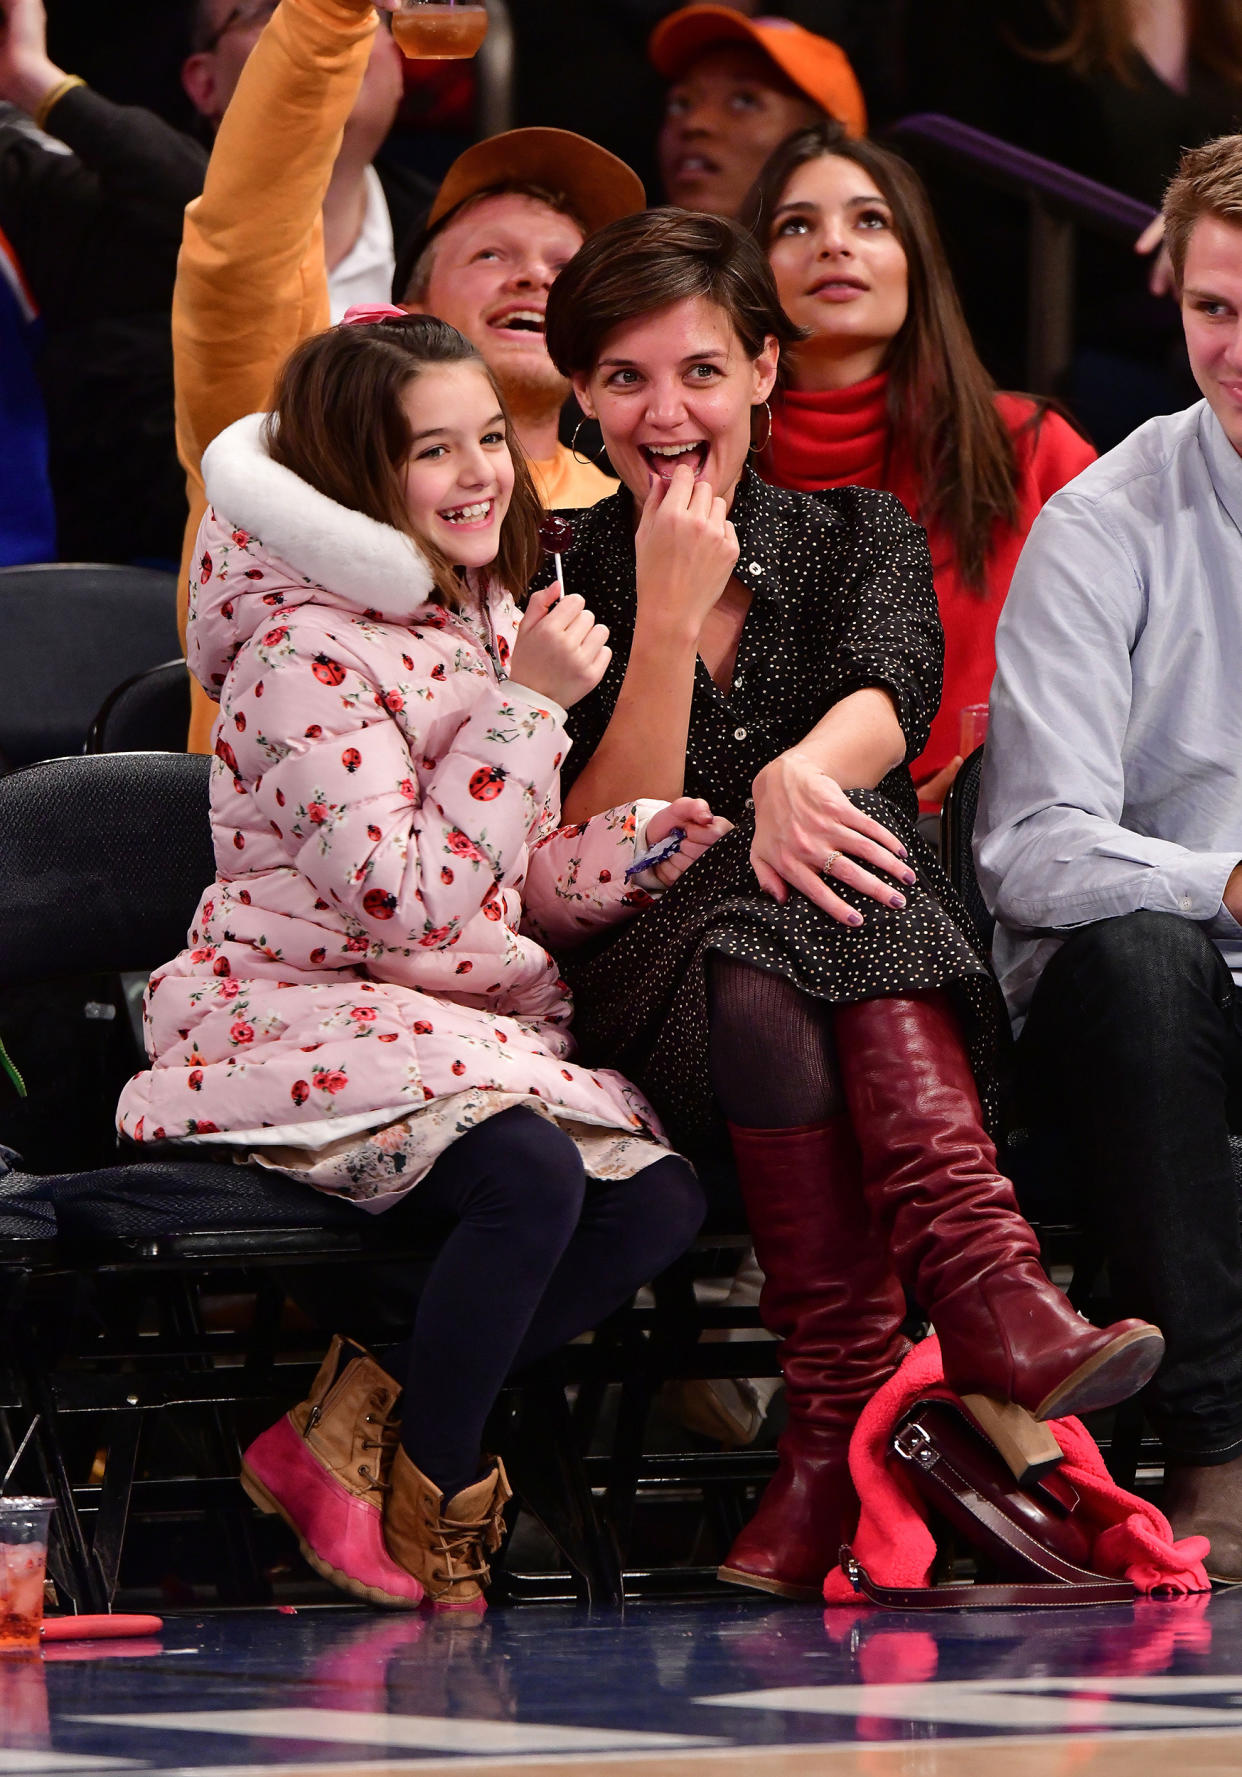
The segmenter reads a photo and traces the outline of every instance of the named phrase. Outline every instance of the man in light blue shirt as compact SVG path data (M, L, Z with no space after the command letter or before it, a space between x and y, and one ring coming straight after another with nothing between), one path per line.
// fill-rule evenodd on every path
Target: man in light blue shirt
M1104 1238L1118 1312L1147 1316L1163 1329L1168 1351L1151 1391L1151 1412L1167 1448L1165 1506L1178 1533L1210 1536L1212 1576L1242 1581L1242 1239L1228 1137L1242 1122L1242 782L1242 135L1187 152L1165 200L1166 229L1192 368L1205 400L1185 412L1151 420L1052 498L1030 532L998 629L996 674L975 846L980 886L999 921L993 957L1018 1031L1018 1085L1024 1116L1064 1154L1065 1205L1090 1220Z

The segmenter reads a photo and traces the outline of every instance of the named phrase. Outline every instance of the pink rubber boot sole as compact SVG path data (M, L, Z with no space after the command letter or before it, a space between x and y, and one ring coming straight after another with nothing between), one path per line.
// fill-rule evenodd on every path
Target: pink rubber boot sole
M287 1415L261 1435L245 1450L240 1481L246 1493L262 1513L280 1516L294 1532L304 1559L318 1574L352 1596L370 1604L412 1610L424 1601L424 1590L420 1582L391 1559L384 1544L380 1510L350 1490L320 1464Z

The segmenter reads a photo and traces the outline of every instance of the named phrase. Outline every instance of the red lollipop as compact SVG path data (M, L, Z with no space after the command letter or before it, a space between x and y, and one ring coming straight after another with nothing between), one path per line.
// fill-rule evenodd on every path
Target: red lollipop
M564 586L561 552L571 548L574 540L573 528L569 520L555 513L545 513L539 524L539 534L541 545L546 552L552 554L555 565L557 579L563 592Z
M549 554L568 550L573 544L573 527L568 519L556 513L550 512L544 514L539 525L539 535L542 546Z

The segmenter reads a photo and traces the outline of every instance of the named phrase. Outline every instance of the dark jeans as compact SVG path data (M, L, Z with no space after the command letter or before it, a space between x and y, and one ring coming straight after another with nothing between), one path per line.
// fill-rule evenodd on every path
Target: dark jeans
M1227 1134L1242 1127L1242 1008L1220 953L1197 925L1170 914L1139 912L1076 930L1046 966L1017 1046L1019 1105L1037 1140L1061 1156L1067 1189L1063 1207L1098 1230L1105 1246L1117 1312L1144 1316L1162 1328L1168 1351L1149 1395L1151 1415L1171 1455L1184 1462L1214 1464L1242 1455L1242 1236Z
M477 1125L448 1148L415 1191L420 1207L456 1219L423 1287L412 1336L384 1358L385 1368L404 1385L401 1442L415 1465L449 1498L477 1479L484 1423L506 1378L592 1328L688 1248L707 1208L704 1193L688 1163L674 1154L658 1160L632 1177L607 1182L587 1178L577 1149L568 1135L532 1110L517 1106Z

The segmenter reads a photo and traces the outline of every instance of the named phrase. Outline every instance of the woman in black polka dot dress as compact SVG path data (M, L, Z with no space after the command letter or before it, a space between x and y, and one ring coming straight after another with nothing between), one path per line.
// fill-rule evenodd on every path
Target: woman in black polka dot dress
M1040 1420L1121 1400L1147 1381L1162 1355L1158 1331L1136 1321L1097 1331L1076 1316L1039 1267L1037 1245L997 1167L981 1113L1004 1011L967 916L916 831L917 803L906 762L920 754L939 701L943 644L925 535L890 495L851 487L809 495L766 487L746 466L754 426L760 445L781 345L796 339L759 248L728 221L667 209L626 218L594 234L550 291L548 350L600 427L622 489L573 521L563 579L611 629L612 663L601 684L573 709L563 785L569 820L637 796L692 796L735 825L618 937L564 955L585 1058L621 1068L648 1092L679 1146L703 1158L730 1143L762 1269L764 1321L780 1336L789 1413L777 1474L721 1571L724 1578L787 1596L816 1596L857 1511L845 1457L859 1409L900 1360L905 1288L934 1319L949 1384L972 1397L990 1427L996 1400L1021 1407L1015 1464L1040 1453ZM866 291L860 285L857 326L866 334Z

